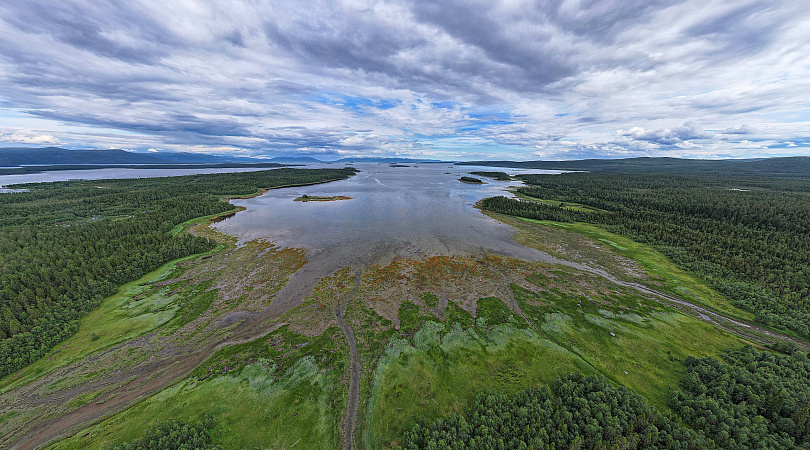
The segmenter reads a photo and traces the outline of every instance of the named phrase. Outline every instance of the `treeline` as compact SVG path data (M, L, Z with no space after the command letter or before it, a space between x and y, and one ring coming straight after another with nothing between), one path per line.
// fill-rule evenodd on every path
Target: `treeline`
M615 387L607 383L604 377L587 377L575 373L559 379L550 385L526 390L511 396L490 392L479 395L472 406L463 416L455 415L428 425L417 424L403 436L403 449L527 449L664 448L671 449L712 448L712 443L693 431L684 428L656 411L642 397L623 387Z
M78 170L115 169L191 169L214 168L220 169L227 168L261 168L265 169L270 168L282 167L284 165L277 163L202 163L186 164L178 163L174 164L170 163L162 164L112 164L73 164L41 165L17 167L4 167L0 166L0 175L35 174L33 173Z
M472 161L455 164L530 169L563 170L609 173L634 174L642 173L667 175L676 174L685 175L750 176L799 178L807 180L810 173L810 157L798 156L794 157L769 158L757 160L705 160L662 157L647 157L616 159L594 159L559 161Z
M674 410L691 425L707 433L720 448L753 449L767 448L771 449L810 448L810 362L804 352L785 355L758 351L749 346L739 350L729 352L723 356L726 364L712 358L701 358L687 357L684 361L686 372L680 383L681 390L675 393L670 402Z
M561 222L566 222L587 221L589 213L585 212L570 210L559 206L542 203L522 201L516 199L512 199L502 196L483 199L480 203L481 208L493 212L538 220L545 220Z
M218 450L223 448L219 445L213 444L210 430L216 426L216 421L210 413L204 417L202 424L191 424L181 420L170 420L161 422L154 425L140 438L128 443L118 443L108 447L109 450Z
M602 212L575 211L544 204L503 198L485 199L481 206L491 211L542 220L587 222L604 226L612 231L655 246L681 267L704 279L738 306L755 313L758 322L779 328L792 330L805 337L810 337L810 181L755 178L723 178L694 176L582 174L520 175L531 186L518 189L520 193L531 197L583 204L606 210Z
M474 171L469 174L484 177L493 178L499 181L508 181L512 179L507 173L503 172L498 172L478 171Z
M123 284L137 279L171 260L214 249L215 243L202 238L185 235L174 237L169 233L175 225L194 218L234 210L234 206L219 200L218 195L249 195L263 188L312 183L349 177L355 173L354 168L305 170L285 169L255 172L127 180L79 181L24 185L32 192L0 195L0 301L0 378L33 362L77 330L78 320Z

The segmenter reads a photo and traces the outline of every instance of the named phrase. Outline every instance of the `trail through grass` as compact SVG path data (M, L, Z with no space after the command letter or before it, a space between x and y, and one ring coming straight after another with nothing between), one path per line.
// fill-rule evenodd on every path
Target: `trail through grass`
M537 224L566 232L577 233L595 241L608 245L611 251L628 258L637 261L651 279L647 282L655 289L684 297L696 304L751 320L754 315L732 305L721 295L693 276L680 269L668 258L652 247L637 242L594 225L582 223L564 223L521 218L516 218L524 222Z
M138 437L154 423L169 419L180 419L190 422L199 422L206 413L211 412L219 423L212 432L215 442L226 448L304 448L340 448L343 441L340 424L346 405L344 381L346 358L339 330L332 328L319 337L313 339L290 332L284 327L258 340L224 349L213 356L188 378L117 415L89 428L54 446L61 449L100 448L115 441L129 441Z

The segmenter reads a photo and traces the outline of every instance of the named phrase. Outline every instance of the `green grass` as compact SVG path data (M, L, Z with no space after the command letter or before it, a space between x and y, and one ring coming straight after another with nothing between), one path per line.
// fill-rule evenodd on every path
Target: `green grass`
M233 215L241 210L238 208L233 208L235 209L226 212L203 216L191 219L174 226L170 232L172 236L176 236L184 230L190 225L195 224L201 224L210 222L213 219L222 218Z
M191 422L199 422L205 413L212 412L219 424L213 431L214 440L226 448L278 448L296 445L300 448L336 448L340 446L341 436L339 425L344 405L333 403L333 387L309 357L300 360L283 380L276 381L262 364L249 364L236 376L221 376L202 382L186 380L161 392L122 413L56 444L53 448L67 449L99 448L116 441L130 441L137 438L154 423L170 419L181 419Z
M429 421L453 412L461 412L474 398L475 394L489 387L511 394L527 386L550 382L558 376L571 371L595 373L568 351L528 330L521 330L509 325L499 325L484 336L472 330L463 329L457 322L448 332L443 324L429 320L413 337L414 344L404 339L394 339L387 352L380 360L374 374L372 398L369 403L369 425L362 436L367 448L392 448L399 443L403 432L412 427L420 417Z
M259 340L223 349L213 356L187 379L154 395L148 399L55 445L58 449L100 448L114 441L130 441L138 437L154 423L169 419L180 419L194 423L199 422L206 413L211 412L219 424L212 431L215 442L226 448L315 448L337 448L342 446L341 422L346 406L345 388L342 384L348 362L341 331L333 327L320 336L312 338L293 333L284 326Z
M508 324L516 326L519 328L526 328L528 325L524 319L519 315L514 314L505 303L498 298L494 297L481 298L477 301L476 314L476 322L479 327L484 328L490 328L497 325L504 324Z
M665 256L652 247L608 231L594 225L582 223L563 223L522 218L517 219L579 234L598 242L606 244L615 252L620 255L637 261L644 270L652 279L650 285L657 290L674 294L688 299L693 302L712 309L729 313L745 319L752 320L753 314L742 310L732 305L721 295L710 288L706 284L679 268Z
M417 331L421 327L425 320L429 320L433 319L433 316L425 313L415 303L408 301L404 301L400 306L398 313L398 317L400 321L399 332L402 334L410 335Z
M661 308L630 290L605 293L592 299L548 289L539 283L539 292L534 292L516 285L512 285L515 297L527 317L546 337L573 352L608 378L643 395L661 410L668 410L667 404L671 389L675 388L682 371L681 360L687 356L704 356L715 355L740 343L737 338L690 317Z
M464 409L478 393L487 388L509 393L531 386L550 382L558 376L574 371L590 374L601 373L614 383L626 386L644 396L660 410L669 412L667 402L682 373L681 360L687 356L715 356L724 350L740 345L740 340L707 324L670 310L628 288L611 285L587 296L578 291L578 284L593 276L568 268L528 276L526 280L535 285L531 290L512 284L514 295L530 324L495 296L478 300L475 322L470 314L451 301L445 311L445 323L426 318L414 308L406 307L409 329L418 329L412 336L402 335L387 344L387 352L377 361L362 437L366 448L393 448L398 444L404 431L420 420L430 421Z
M448 301L448 304L444 312L445 317L446 329L448 331L453 328L454 325L458 324L461 328L470 329L475 326L475 321L470 313L463 309L456 303L452 301Z
M345 372L345 360L344 356L346 352L344 338L341 330L336 327L330 327L322 335L311 337L291 332L287 324L266 336L249 342L233 345L220 350L210 357L193 371L189 376L200 380L226 372L237 372L247 365L255 363L261 359L271 361L276 367L275 371L282 372L291 367L299 360L305 357L312 357L318 366L328 367L337 373Z
M606 212L605 210L588 205L570 202L562 202L554 200L542 199L528 196L519 192L512 192L519 198L525 200L556 206L560 206L566 209L587 212L592 212L596 211L601 212Z
M355 443L357 448L363 448L359 437L364 435L368 422L368 402L371 395L373 370L379 359L386 351L387 346L391 339L400 335L393 327L393 322L380 316L371 308L365 306L360 302L354 302L347 311L347 317L352 319L354 334L357 344L358 358L361 365L360 394L360 403L357 413L355 433Z
M168 333L173 329L177 329L199 317L204 312L209 309L214 300L217 298L217 290L211 289L214 284L214 280L206 280L201 282L182 287L177 304L178 307L168 329L164 333Z
M101 306L84 317L76 334L57 346L44 357L0 382L0 393L29 382L46 374L105 348L131 339L153 330L169 321L174 317L178 307L176 301L179 297L172 298L166 294L172 290L171 285L161 289L152 288L152 284L169 278L178 272L178 263L201 255L193 255L167 263L156 270L133 282L123 285L116 294L104 300ZM219 251L215 249L207 254Z
M436 308L438 305L439 298L434 294L429 292L426 292L421 295L421 298L429 308Z

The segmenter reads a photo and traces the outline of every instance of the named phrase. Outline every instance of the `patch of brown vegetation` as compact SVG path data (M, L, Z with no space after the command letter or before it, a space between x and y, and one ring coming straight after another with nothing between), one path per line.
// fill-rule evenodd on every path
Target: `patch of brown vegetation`
M351 295L355 288L353 274L349 268L344 268L333 275L320 280L313 290L312 294L297 306L283 315L281 319L290 323L290 330L297 333L312 336L320 335L329 327L338 325L335 313L342 300Z

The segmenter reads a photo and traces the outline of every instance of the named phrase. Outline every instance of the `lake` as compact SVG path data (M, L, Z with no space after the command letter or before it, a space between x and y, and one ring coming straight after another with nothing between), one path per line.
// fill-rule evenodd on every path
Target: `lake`
M219 230L239 237L241 242L262 238L267 239L282 247L298 247L306 249L308 263L294 275L279 297L300 300L319 279L345 267L363 268L373 264L386 264L397 256L415 259L433 255L453 255L468 256L492 253L528 260L560 262L544 253L521 245L514 241L512 228L481 213L473 205L483 198L500 195L512 196L507 187L522 184L516 181L494 181L486 178L482 185L459 182L459 177L483 168L442 164L420 164L416 167L390 167L386 164L355 164L361 172L350 179L310 186L271 190L259 197L231 201L247 209L213 225ZM350 196L351 200L320 202L295 202L295 198L304 194L320 196Z

